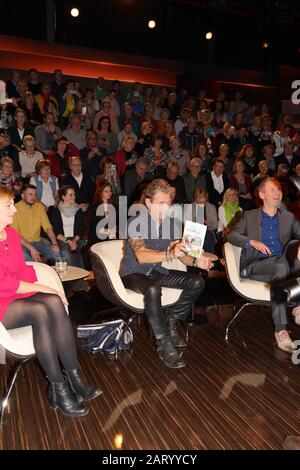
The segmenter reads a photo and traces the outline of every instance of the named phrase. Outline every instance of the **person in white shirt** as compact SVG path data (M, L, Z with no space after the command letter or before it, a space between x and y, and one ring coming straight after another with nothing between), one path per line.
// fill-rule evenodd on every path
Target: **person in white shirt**
M52 175L51 174L51 164L50 160L46 159L42 159L37 162L35 169L37 174L31 177L29 185L30 184L37 188L37 199L42 202L45 206L47 210L51 207L55 206L58 194L59 187L58 178Z
M274 156L275 159L284 152L284 143L287 142L291 141L289 134L290 130L290 126L285 125L283 124L280 129L280 131L275 131L273 135L273 141L275 145L275 149Z
M23 140L24 145L26 149L19 151L19 160L21 167L21 176L24 178L28 178L37 173L35 169L36 163L43 158L42 152L36 151L35 146L35 138L30 135L26 135Z

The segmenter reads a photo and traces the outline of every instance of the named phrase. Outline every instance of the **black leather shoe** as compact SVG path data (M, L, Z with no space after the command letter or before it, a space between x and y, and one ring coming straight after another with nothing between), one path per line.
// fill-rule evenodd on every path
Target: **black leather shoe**
M174 347L186 347L186 343L185 339L181 337L178 333L176 325L176 319L175 319L170 316L169 316L167 320L167 327L169 335L171 342Z
M167 367L172 368L182 368L186 365L184 361L181 356L172 344L171 340L169 337L165 337L157 341L157 351L159 355L159 356L164 362Z
M102 389L95 388L91 386L84 382L79 373L77 369L72 370L66 370L66 375L71 388L74 393L75 393L79 400L91 400L97 397L103 393Z
M67 382L51 382L47 393L50 404L54 409L59 408L64 415L72 417L82 417L87 415L89 411L82 403L79 403L76 397Z

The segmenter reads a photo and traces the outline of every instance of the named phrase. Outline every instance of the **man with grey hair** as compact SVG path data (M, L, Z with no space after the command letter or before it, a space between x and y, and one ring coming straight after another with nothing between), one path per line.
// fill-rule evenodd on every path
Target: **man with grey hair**
M200 158L196 157L191 159L190 166L190 172L183 176L185 185L186 195L187 202L192 203L194 200L194 190L198 187L206 188L206 181L204 176L200 174L202 166L202 162Z
M123 193L127 196L128 200L128 206L130 206L133 202L139 198L139 188L142 183L150 181L151 175L147 173L148 164L146 159L143 157L141 157L136 160L135 167L126 172L125 173L123 179Z

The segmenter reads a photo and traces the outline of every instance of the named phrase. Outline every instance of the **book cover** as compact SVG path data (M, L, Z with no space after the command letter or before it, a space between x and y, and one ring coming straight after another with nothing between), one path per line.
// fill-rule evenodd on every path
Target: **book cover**
M202 251L205 237L206 233L207 227L206 225L189 221L186 221L184 226L183 241L185 245L188 250L187 255L196 258L200 258Z

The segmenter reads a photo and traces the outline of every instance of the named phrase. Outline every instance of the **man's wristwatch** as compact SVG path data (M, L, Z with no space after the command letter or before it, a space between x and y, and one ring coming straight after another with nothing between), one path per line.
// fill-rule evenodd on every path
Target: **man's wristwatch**
M196 268L198 267L197 264L197 258L194 257L193 260L192 266Z

